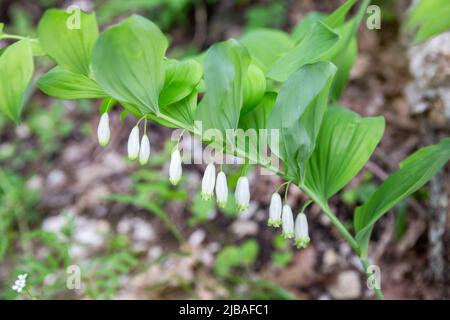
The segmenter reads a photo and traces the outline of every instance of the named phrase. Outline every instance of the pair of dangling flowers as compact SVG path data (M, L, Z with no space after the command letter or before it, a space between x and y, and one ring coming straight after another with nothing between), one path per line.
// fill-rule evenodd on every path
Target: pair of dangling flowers
M269 214L268 227L278 227L282 226L282 235L287 239L295 239L295 243L298 248L305 248L310 242L307 219L304 211L311 202L308 202L302 209L294 221L293 213L291 208L287 202L287 194L290 183L288 181L285 193L285 203L283 206L281 197L278 192L278 190L272 195L269 210Z
M149 160L151 150L150 143L149 139L147 135L147 121L145 118L141 118L133 128L129 136L127 147L128 154L128 158L133 161L139 158L139 163L144 166ZM97 131L98 139L100 146L105 147L109 142L110 136L109 117L107 111L101 116ZM142 119L145 119L144 130L144 134L140 140L139 125Z

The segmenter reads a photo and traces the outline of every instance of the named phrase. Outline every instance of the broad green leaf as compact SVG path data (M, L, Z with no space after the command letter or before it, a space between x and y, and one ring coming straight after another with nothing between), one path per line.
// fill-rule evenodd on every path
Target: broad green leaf
M347 85L350 75L353 66L356 60L357 54L357 44L356 37L353 38L346 46L342 48L341 54L336 54L334 58L331 61L337 66L338 70L333 83L331 96L334 101L338 101Z
M157 26L150 21L140 16L134 15L117 25L103 32L98 39L93 51L93 69L96 80L102 89L110 96L122 102L135 105L139 110L141 114L157 113L159 109L158 99L164 84L165 74L164 57L168 44L167 40Z
M289 77L301 67L306 64L314 63L323 60L327 53L329 53L337 43L339 39L339 35L323 23L319 21L314 26L311 32L296 46L273 64L267 75L270 78L282 82L286 81Z
M244 99L244 84L247 72L250 62L250 57L245 47L235 40L232 39L227 41L215 44L208 51L204 61L203 69L206 88L206 92L196 111L196 120L202 121L202 130L215 129L225 134L225 129L237 129L239 118Z
M0 38L1 38L3 34L4 24L5 23L0 23Z
M351 8L353 7L356 2L356 0L347 0L346 2L337 9L331 14L324 19L323 22L331 28L335 28L340 26L344 24L345 20L346 17Z
M267 129L269 116L275 104L276 98L277 98L277 94L273 92L266 92L261 100L258 105L249 112L244 115L241 115L239 122L239 127L245 130L250 129L257 129L255 130L263 129Z
M355 215L354 222L356 233L356 239L362 248L362 254L366 256L371 232L374 225L383 215L404 199L412 194L419 189L431 179L450 159L450 138L442 140L439 144L426 147L419 150L410 156L401 163L400 169L386 179L373 195L369 198L365 204L357 209Z
M264 74L261 69L252 63L248 66L247 75L244 80L243 97L243 105L241 111L241 116L253 110L261 100L266 90L266 80Z
M4 112L9 118L17 124L19 121L25 98L25 93L33 76L34 66L31 45L29 39L24 39L9 46L0 57L0 110Z
M269 136L267 133L268 122L269 116L273 109L276 100L277 94L273 92L266 92L266 93L261 100L258 105L249 112L241 116L239 123L239 128L243 129L250 137L254 134L255 138L247 139L245 135L240 140L238 135L237 142L242 144L250 156L251 159L256 159L261 163L266 160L268 153L267 149Z
M324 59L329 59L337 66L338 71L333 84L332 91L332 98L337 101L340 97L348 81L349 76L357 54L356 36L358 28L366 12L369 1L365 0L361 5L357 13L353 18L334 29L339 35L339 40L332 50L325 55Z
M251 31L243 35L239 40L247 49L252 57L252 61L265 73L269 70L275 61L288 51L293 48L294 44L293 42L286 33L278 30L266 29L256 29L258 30Z
M331 107L327 111L324 117L321 128L318 135L315 149L307 163L305 182L306 187L317 195L320 200L325 201L336 193L341 189L361 170L372 154L381 139L383 135L385 123L383 117L372 117L362 118L357 114L349 110L338 107Z
M167 106L161 107L161 113L166 115L184 124L183 128L193 128L194 119L195 111L197 107L197 93L195 90L181 100ZM178 127L178 126L168 123L168 127Z
M280 140L276 146L272 140L270 146L273 152L279 156L284 162L287 175L297 183L300 183L304 178L306 162L312 153L315 147L317 135L321 126L323 116L327 108L329 93L334 76L336 72L336 67L330 62L319 62L317 63L305 65L296 72L285 82L280 91L274 108L270 116L269 125L270 129L279 129Z
M304 16L293 29L291 37L295 43L300 43L306 36L310 34L316 22L323 20L327 15L319 12L313 12L315 11L311 12Z
M105 92L101 89L95 81L81 74L72 72L57 66L45 74L38 80L37 85L43 92L50 96L62 99L80 99L101 98L106 96Z
M404 25L405 30L409 32L416 32L414 42L417 43L424 41L447 30L450 30L450 19L447 18L450 16L450 2L446 0L440 0L428 1L421 0L417 4L410 12Z
M193 60L182 61L170 60L166 62L165 71L165 83L159 97L159 103L161 107L166 106L181 100L187 96L193 91L200 81L202 77L202 69L200 64Z
M320 60L329 60L335 64L338 69L333 85L332 92L332 96L334 100L338 100L341 95L344 88L347 84L350 72L356 58L357 49L356 44L356 33L359 25L366 11L368 3L365 0L361 5L356 16L347 22L344 22L349 10L355 5L355 0L349 0L330 15L327 16L313 12L307 15L294 30L292 37L299 43L308 35L312 33L316 22L320 21L326 25L339 35L339 39L332 49L325 53Z
M39 43L43 51L55 60L59 66L73 72L83 74L89 77L92 52L94 44L98 37L98 29L95 14L89 14L82 12L68 13L63 10L55 9L50 9L45 12L39 23L38 28Z

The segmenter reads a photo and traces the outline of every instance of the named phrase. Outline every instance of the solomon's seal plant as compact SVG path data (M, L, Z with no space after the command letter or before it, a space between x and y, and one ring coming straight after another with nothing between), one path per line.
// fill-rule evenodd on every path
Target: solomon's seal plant
M383 117L363 117L337 104L357 54L356 33L370 1L360 1L356 14L348 18L348 13L356 4L357 0L349 0L330 15L307 15L290 34L276 30L255 30L236 40L232 39L214 44L204 53L192 59L176 60L167 57L168 40L156 25L143 17L134 15L100 33L94 13L80 13L79 29L66 25L70 14L58 9L47 10L39 22L37 40L0 32L0 39L18 40L5 49L0 57L0 110L18 124L33 73L35 56L46 55L55 62L55 66L37 80L37 87L47 95L62 99L102 99L98 135L100 145L107 145L110 135L108 112L114 107L122 109L122 117L133 116L137 119L128 139L128 157L145 165L150 157L150 142L146 132L148 120L193 134L218 153L227 153L245 160L246 164L260 165L287 181L274 192L270 204L268 226L281 227L285 238L293 238L298 247L303 248L310 242L306 210L309 201L295 217L285 195L284 204L278 191L281 187L297 186L321 209L360 258L365 269L369 271L368 258L370 237L375 223L394 206L420 188L447 163L450 157L450 139L444 139L440 143L420 149L402 162L399 170L386 179L364 204L355 210L353 231L347 228L329 207L328 200L342 189L364 166L383 136L385 124ZM204 173L201 194L205 200L216 196L219 207L226 206L228 195L227 179L221 168L216 179L216 160L211 159ZM239 178L235 192L236 203L239 211L249 208L250 188L248 179L244 175ZM173 185L178 184L182 174L182 158L177 144L173 152L168 177ZM254 142L243 146L238 130L259 132ZM265 155L264 146L268 143L272 153L281 159L282 166L274 166ZM383 298L381 290L376 289L377 296Z

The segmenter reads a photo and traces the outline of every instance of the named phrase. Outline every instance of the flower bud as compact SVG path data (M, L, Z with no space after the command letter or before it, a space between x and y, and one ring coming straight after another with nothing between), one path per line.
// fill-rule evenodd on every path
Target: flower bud
M249 208L250 194L249 187L249 183L247 177L243 176L238 179L236 190L235 193L236 202L238 209L238 211L244 211L248 209Z
M135 126L132 130L129 136L128 143L128 158L131 160L136 160L139 154L139 130L138 126Z
M103 147L107 145L109 141L110 137L109 117L107 112L103 113L100 119L97 132L99 144Z
M228 198L228 192L227 179L225 174L222 170L217 176L216 187L215 192L216 190L216 195L217 203L220 208L224 208L226 205Z
M269 215L268 226L273 227L279 227L282 223L281 219L282 209L282 202L281 197L278 193L274 193L271 198L271 200L269 210Z
M141 165L145 165L148 161L150 156L150 144L148 136L145 134L144 134L141 140L141 143L139 153L139 161Z
M169 168L169 180L172 184L173 185L177 185L182 175L182 165L180 151L176 148L175 148L171 156L171 160Z
M289 239L294 238L294 222L292 210L290 206L289 205L285 205L283 206L282 215L282 229L283 229L282 233L285 239Z
M295 222L295 241L297 248L304 248L308 245L310 241L308 229L308 225L306 215L302 212L297 215Z
M202 181L202 190L201 195L202 199L207 200L208 200L212 199L214 191L215 181L215 167L213 163L209 163L204 173L204 175Z

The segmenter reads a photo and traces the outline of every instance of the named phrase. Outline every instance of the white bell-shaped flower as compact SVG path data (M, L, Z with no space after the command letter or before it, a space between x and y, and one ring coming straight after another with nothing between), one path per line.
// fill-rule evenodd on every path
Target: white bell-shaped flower
M100 146L105 147L108 143L110 138L110 134L109 119L108 113L104 112L106 113L103 113L100 119L97 131L98 139Z
M141 143L139 151L139 161L141 165L145 165L148 161L150 156L151 149L150 146L150 142L148 137L145 133L141 139Z
M306 215L302 212L297 215L295 222L295 242L297 247L300 248L304 248L309 244L310 240L308 229L308 225Z
M134 160L138 158L140 146L139 148L139 130L138 126L134 126L129 136L128 143L128 157L130 160Z
M172 185L177 185L181 178L182 174L182 164L180 151L176 148L175 148L171 156L171 160L169 168L169 181L170 181Z
M290 206L286 204L286 205L283 206L282 215L282 233L285 239L290 239L294 238L294 220L292 210Z
M202 181L202 190L201 195L202 199L207 200L209 200L213 198L214 192L216 173L215 167L213 163L209 163L204 173L204 175Z
M235 192L235 196L237 207L239 211L244 211L248 209L249 207L250 196L249 183L247 177L243 176L238 179L238 180Z
M217 203L220 208L224 208L226 206L228 198L228 192L227 179L225 174L222 170L217 176L216 185L215 192L216 190L216 197Z
M271 198L271 200L269 210L269 215L268 226L273 227L279 227L282 223L281 219L282 211L282 201L281 197L278 193L274 193Z

